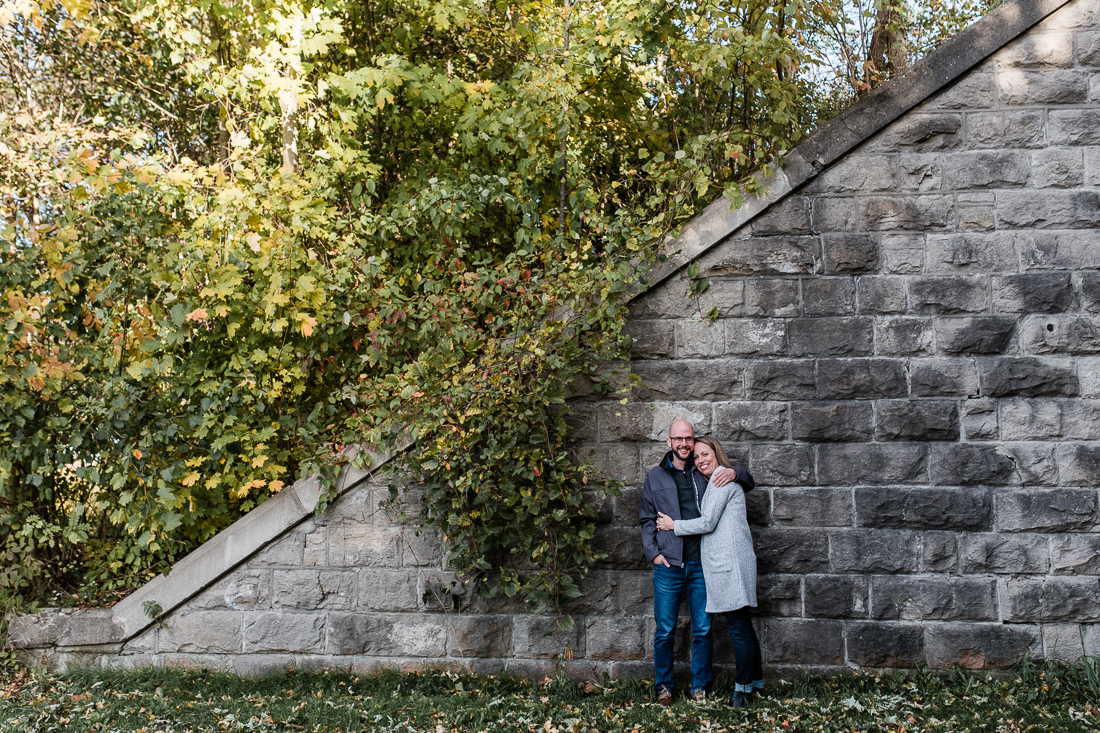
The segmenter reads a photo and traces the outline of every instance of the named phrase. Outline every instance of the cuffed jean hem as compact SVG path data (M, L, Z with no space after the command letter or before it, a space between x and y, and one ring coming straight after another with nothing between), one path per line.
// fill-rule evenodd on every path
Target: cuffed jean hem
M762 690L764 687L764 683L763 678L752 682L746 685L739 684L735 684L735 690L744 693L751 693L755 690Z

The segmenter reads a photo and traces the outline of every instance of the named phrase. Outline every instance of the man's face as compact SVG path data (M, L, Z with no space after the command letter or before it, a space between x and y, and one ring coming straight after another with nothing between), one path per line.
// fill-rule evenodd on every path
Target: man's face
M692 426L689 423L678 421L670 427L667 443L679 460L686 461L691 458L694 445L694 434Z

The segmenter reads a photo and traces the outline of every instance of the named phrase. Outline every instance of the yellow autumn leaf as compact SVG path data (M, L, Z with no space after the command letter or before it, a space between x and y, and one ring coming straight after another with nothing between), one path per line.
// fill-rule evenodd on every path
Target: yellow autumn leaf
M194 485L200 478L200 473L194 471L184 476L181 481L182 485L189 487Z
M251 464L252 468L261 468L267 460L269 458L265 455L261 455L252 459Z
M192 313L187 314L186 319L188 321L199 321L204 320L208 317L208 313L205 309L200 307L191 312Z

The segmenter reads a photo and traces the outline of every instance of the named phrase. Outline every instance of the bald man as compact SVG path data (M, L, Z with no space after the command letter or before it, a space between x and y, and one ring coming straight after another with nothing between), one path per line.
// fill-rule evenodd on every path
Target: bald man
M668 706L673 700L673 664L675 624L683 598L687 597L692 629L691 681L690 696L693 701L703 701L712 678L712 642L710 636L710 616L706 612L706 591L700 559L700 535L677 536L672 532L656 532L656 518L659 511L675 519L692 519L700 516L700 507L708 482L693 465L694 429L687 420L675 420L670 427L667 439L669 449L658 466L648 472L645 480L639 512L642 528L643 551L653 565L655 629L654 650L657 702ZM717 487L736 480L746 492L755 487L751 474L741 466L717 469L711 477Z

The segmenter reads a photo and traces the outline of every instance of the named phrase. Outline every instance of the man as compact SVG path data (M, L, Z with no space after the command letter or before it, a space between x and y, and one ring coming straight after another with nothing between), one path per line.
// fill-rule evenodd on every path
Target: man
M700 558L700 535L680 537L671 532L656 532L656 516L661 512L675 519L699 518L701 502L707 483L693 465L694 427L687 420L675 420L670 427L667 442L669 450L656 468L649 471L645 480L639 513L642 526L643 551L653 565L655 629L654 650L657 702L668 706L673 700L673 662L675 625L683 597L687 596L692 629L691 682L690 696L693 701L702 701L712 678L711 659L710 616L705 612L706 592ZM747 492L755 486L751 475L741 465L733 468L719 468L711 477L717 486L723 486L736 479Z

